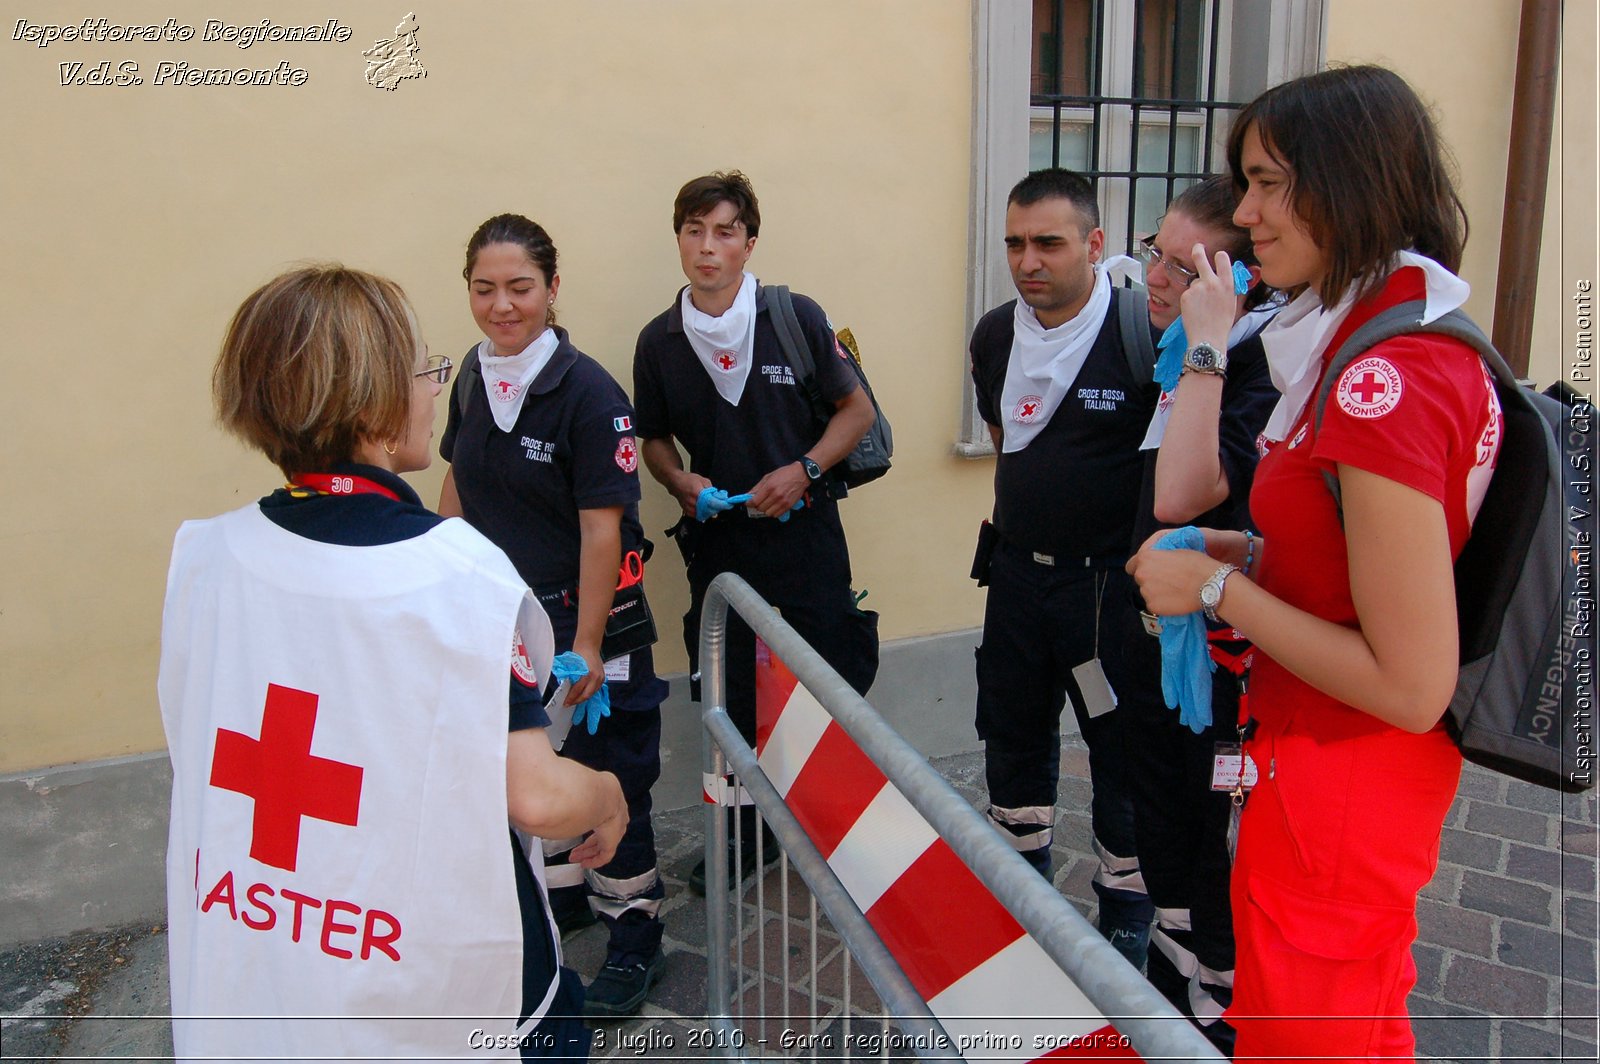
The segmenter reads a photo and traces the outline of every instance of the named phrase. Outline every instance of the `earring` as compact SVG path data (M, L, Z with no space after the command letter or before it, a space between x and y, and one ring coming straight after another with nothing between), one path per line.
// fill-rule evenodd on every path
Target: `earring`
M383 445L384 450L388 455L392 456L397 453L397 448L391 444L394 441L386 441Z
M547 305L553 306L554 301L554 297L550 297L547 302Z

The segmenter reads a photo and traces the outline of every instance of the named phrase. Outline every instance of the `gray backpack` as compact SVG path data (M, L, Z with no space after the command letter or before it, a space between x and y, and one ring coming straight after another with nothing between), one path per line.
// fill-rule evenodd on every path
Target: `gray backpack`
M1461 663L1457 685L1448 709L1446 723L1467 760L1532 783L1574 793L1592 788L1594 639L1591 554L1594 540L1592 405L1559 385L1542 395L1520 385L1499 353L1471 320L1458 311L1422 325L1422 300L1390 307L1356 330L1334 355L1317 394L1313 417L1319 430L1331 388L1346 368L1375 344L1404 334L1433 333L1458 339L1477 349L1492 377L1504 414L1504 433L1495 471L1469 538L1454 567ZM1337 503L1341 497L1337 477L1330 472L1324 475Z
M847 361L872 404L875 416L873 423L852 451L827 474L833 497L844 497L849 490L882 477L890 469L893 450L892 430L867 379L852 337L846 329L839 337L841 350L848 351ZM815 362L796 315L790 290L784 285L768 285L764 287L773 325L781 346L798 376L819 422L825 423L832 416L833 406L822 397L817 387Z

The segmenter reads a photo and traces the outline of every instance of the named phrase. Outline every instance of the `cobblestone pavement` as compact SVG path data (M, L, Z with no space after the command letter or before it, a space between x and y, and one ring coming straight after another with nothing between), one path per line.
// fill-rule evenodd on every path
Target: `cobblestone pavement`
M1439 871L1419 902L1418 984L1411 1001L1420 1059L1463 1062L1523 1059L1596 1060L1597 797L1566 797L1468 766L1444 832ZM158 928L143 926L36 944L0 955L0 1014L5 1016L0 1052L3 1059L163 1059L171 1054L164 939ZM639 1018L598 1027L595 1059L699 1060L709 1055L704 1021L707 966L703 901L688 892L683 881L701 851L703 811L691 807L657 816L658 843L667 880L667 969ZM818 1030L840 1047L848 1013L858 1046L877 1029L873 991L824 923L818 935L816 977L810 977L810 941L802 923L778 918L779 879L775 869L765 878L769 915L759 928L752 915L746 925L747 958L762 944L774 972L783 957L794 981L787 1002L777 981L766 982L769 1046L787 1029L799 1035ZM1093 915L1086 752L1075 736L1064 740L1061 815L1056 834L1056 885L1087 916ZM982 802L982 758L972 752L936 760L934 764L975 805ZM568 963L589 978L602 960L605 933L594 927L566 943ZM805 916L805 894L794 877L788 912ZM749 1001L760 1007L762 987L747 979Z

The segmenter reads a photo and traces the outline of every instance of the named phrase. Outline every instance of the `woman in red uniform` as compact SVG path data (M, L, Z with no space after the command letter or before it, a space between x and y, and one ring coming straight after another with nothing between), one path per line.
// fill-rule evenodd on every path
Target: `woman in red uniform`
M1319 428L1310 406L1328 359L1359 325L1396 303L1424 299L1429 320L1464 303L1468 286L1457 275L1467 223L1427 109L1400 77L1382 68L1353 66L1278 85L1243 109L1229 138L1229 164L1243 195L1234 220L1249 231L1266 283L1301 293L1262 334L1273 376L1283 396L1264 432L1271 448L1257 470L1250 506L1260 530L1248 579L1244 533L1206 531L1206 552L1143 550L1129 563L1151 610L1172 616L1208 606L1257 645L1250 708L1259 725L1249 748L1261 774L1242 816L1232 890L1238 951L1232 1021L1238 1059L1410 1059L1415 1051L1405 1001L1414 981L1415 898L1435 870L1441 827L1457 786L1461 757L1440 723L1455 684L1458 661L1452 565L1466 538L1498 454L1499 408L1478 356L1465 344L1443 337L1406 336L1380 344L1349 366L1331 388ZM1196 258L1202 282L1231 268L1220 252L1212 263ZM1323 472L1336 474L1343 496L1342 519Z

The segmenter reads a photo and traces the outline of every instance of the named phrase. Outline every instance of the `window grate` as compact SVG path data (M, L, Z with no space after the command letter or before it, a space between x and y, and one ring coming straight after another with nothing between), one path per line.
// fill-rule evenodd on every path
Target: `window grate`
M1220 51L1224 29L1222 0L1133 0L1130 12L1128 0L1034 0L1034 87L1058 90L1031 93L1033 142L1029 169L1060 165L1077 170L1094 182L1101 193L1102 219L1110 250L1130 251L1141 236L1149 234L1164 207L1178 192L1217 170L1222 139L1241 104L1225 100ZM1114 17L1123 17L1122 32L1132 34L1132 63L1110 71L1122 92L1107 91L1107 37ZM1091 47L1075 49L1063 36L1074 33ZM1040 124L1048 128L1048 148L1039 142ZM1086 83L1089 92L1060 91Z

